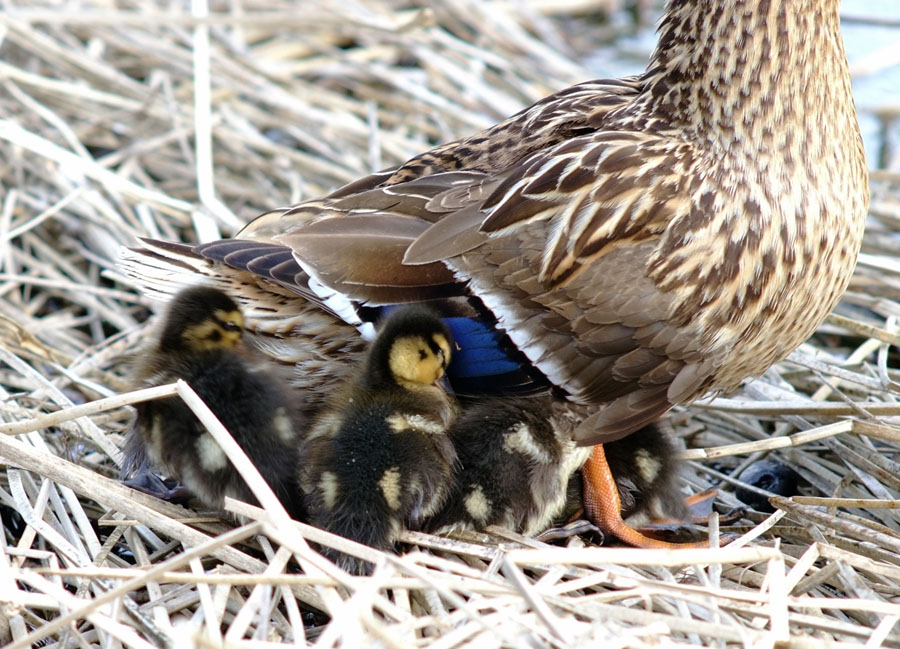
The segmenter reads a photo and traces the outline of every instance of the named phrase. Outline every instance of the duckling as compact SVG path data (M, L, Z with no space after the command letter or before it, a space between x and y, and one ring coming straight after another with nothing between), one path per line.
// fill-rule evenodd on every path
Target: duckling
M448 492L452 467L457 458L446 432L455 414L455 403L438 383L443 377L451 355L450 332L435 314L421 307L407 307L390 314L373 341L357 379L346 386L317 419L304 445L304 460L299 479L307 498L311 523L327 530L378 549L391 549L404 525L415 529L442 504ZM369 567L364 562L340 554L330 553L343 567L355 573L366 573Z
M607 461L617 486L621 503L621 518L634 518L641 516L657 519L687 520L689 512L683 496L677 486L677 481L680 465L674 443L658 423L652 423L634 434L604 445Z
M591 451L577 446L571 435L572 426L554 410L551 398L486 398L464 407L448 434L458 455L459 466L454 476L454 487L446 503L427 524L429 530L441 533L462 529L482 529L490 525L497 525L531 537L543 531L566 511L573 514L582 504L583 494L581 468ZM620 504L620 518L636 523L649 519L688 520L687 507L676 486L679 464L672 441L658 425L652 424L632 435L605 445L607 460L616 483ZM618 528L602 530L618 537Z
M684 498L677 486L677 479L681 466L674 443L659 423L655 422L625 438L604 444L605 456L615 481L617 494L607 500L618 501L618 518L627 522L627 528L650 525L661 521L683 523L688 526L690 522L689 499ZM557 520L568 521L584 509L584 478L581 470L572 473L568 484L565 508ZM577 524L552 529L541 535L541 540L569 536L582 530L585 526ZM619 526L606 526L601 523L596 529L612 537L629 542L630 538L621 538ZM667 543L647 536L641 545L667 547Z
M558 420L550 397L500 398L482 399L466 405L450 429L449 435L458 456L459 467L455 473L453 490L446 503L427 524L429 530L440 533L463 529L481 529L490 525L496 525L530 536L541 531L558 516L566 503L566 486L573 474L588 457L590 450L577 446L571 436L572 426Z
M583 464L579 492L576 488L578 503L583 503L586 516L605 534L627 544L646 548L709 547L706 541L675 544L649 536L634 528L638 525L675 521L689 527L691 522L690 509L714 498L715 490L685 498L676 486L681 464L672 440L663 428L664 422L654 422L643 427L630 436L603 444L601 448L614 480L612 489L603 488L598 497L584 497L594 488L596 464L590 461ZM595 446L592 458L598 453Z
M272 374L270 365L255 357L243 344L243 315L234 301L220 290L200 286L183 289L171 301L158 339L135 369L137 387L148 387L184 379L211 409L257 467L291 515L300 518L303 514L302 499L296 479L299 443L294 405L280 383ZM123 478L133 475L132 484L138 488L159 483L146 475L151 467L177 479L205 506L221 510L226 495L254 503L256 499L213 438L181 399L173 397L138 404L134 425L129 432L124 451Z

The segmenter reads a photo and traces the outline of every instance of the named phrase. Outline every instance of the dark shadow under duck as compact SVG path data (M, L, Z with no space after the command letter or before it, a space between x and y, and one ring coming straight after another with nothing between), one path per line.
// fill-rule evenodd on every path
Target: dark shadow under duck
M790 466L774 458L766 458L757 461L744 468L737 477L743 484L738 485L735 490L735 495L739 500L757 511L769 513L776 511L774 506L769 502L769 498L775 495L785 497L790 497L797 494L799 476Z
M255 465L292 516L299 519L303 514L302 498L296 480L299 439L295 409L268 360L257 357L243 345L243 316L235 302L221 291L205 287L192 287L179 292L170 303L159 338L135 367L136 387L162 385L183 378L210 408ZM128 483L144 491L162 484L151 472L151 468L176 479L205 506L221 510L225 495L254 503L256 499L217 443L179 396L140 403L134 425L129 432L124 451L123 476L132 478ZM172 495L164 490L153 495Z
M400 309L386 319L372 345L357 380L346 386L318 418L304 446L300 480L308 499L310 522L324 529L379 549L391 549L403 527L417 527L441 505L449 489L451 468L457 459L446 432L454 416L454 402L437 383L443 376L451 355L449 332L439 318L421 306ZM368 565L349 556L325 551L347 569L357 573L368 572Z

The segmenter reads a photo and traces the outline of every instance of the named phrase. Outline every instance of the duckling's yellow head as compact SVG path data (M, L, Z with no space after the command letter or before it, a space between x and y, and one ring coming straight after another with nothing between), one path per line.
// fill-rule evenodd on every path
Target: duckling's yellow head
M371 349L367 363L365 380L371 385L397 384L406 389L417 389L432 385L443 377L451 358L451 339L448 329L437 315L428 309L416 306L409 306L392 313L382 325Z
M183 290L175 296L170 304L160 340L159 349L164 352L200 352L221 349L232 349L239 345L243 337L244 318L236 303L229 297L219 290L207 287L193 287Z
M441 379L450 360L450 342L444 333L439 331L429 335L413 335L397 337L391 346L388 361L391 374L403 385L407 387L415 387L415 385L430 385Z

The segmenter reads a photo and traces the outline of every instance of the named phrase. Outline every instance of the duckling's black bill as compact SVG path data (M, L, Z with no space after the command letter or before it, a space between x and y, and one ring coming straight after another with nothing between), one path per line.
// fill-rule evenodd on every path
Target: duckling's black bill
M587 517L605 533L635 547L653 549L695 548L709 547L708 542L674 543L651 538L632 528L622 518L622 505L617 485L608 465L603 445L599 444L594 447L591 456L582 468L584 487L584 506Z

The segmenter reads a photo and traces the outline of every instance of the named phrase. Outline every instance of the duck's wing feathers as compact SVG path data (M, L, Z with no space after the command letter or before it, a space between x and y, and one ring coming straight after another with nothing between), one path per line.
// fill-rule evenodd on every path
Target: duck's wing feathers
M432 200L457 187L459 197L474 187L483 192L479 182L486 177L495 177L531 155L583 134L597 132L617 110L627 106L639 92L643 84L641 77L635 76L621 79L600 79L580 83L548 96L505 120L479 133L431 149L398 166L365 176L342 187L323 198L311 200L290 208L272 211L256 218L240 231L238 238L271 242L274 237L310 220L360 209L371 211L392 209L397 203L397 195L387 188L396 186L406 202L401 212L434 221L461 208L464 204L437 206L441 199ZM466 198L467 204L482 198L474 195ZM426 200L416 201L418 195Z
M416 216L387 213L364 214L353 214L340 218L322 219L294 229L288 233L277 237L278 242L290 247L299 263L321 284L344 295L349 299L373 306L421 301L462 294L464 289L445 265L437 262L416 267L402 264L403 256L410 243L430 225Z
M463 284L483 302L515 345L538 371L593 413L577 433L581 439L594 442L625 435L654 419L680 400L697 395L722 358L706 347L700 355L695 330L674 318L677 297L650 277L655 252L679 219L690 218L697 174L683 173L698 161L692 146L668 133L656 133L649 122L646 129L616 127L609 112L575 114L573 125L549 127L546 107L533 109L494 129L517 130L529 121L544 133L543 145L530 153L529 146L510 145L505 154L525 155L503 169L497 166L502 156L472 162L466 159L467 149L478 144L470 139L442 147L404 165L379 187L367 182L358 194L342 191L323 200L327 209L308 204L295 208L293 225L278 240L291 246L304 269L336 291L375 303L440 297L440 291ZM404 285L395 295L383 290L391 282ZM439 268L445 264L453 273L454 285ZM625 95L612 95L611 106L618 106ZM555 142L556 132L566 136Z
M543 99L503 121L479 133L434 148L414 157L396 169L384 184L392 185L449 171L470 171L493 175L509 168L531 155L583 134L595 132L604 126L616 111L628 105L638 95L644 80L636 76L622 79L605 79L588 81L566 88Z
M535 368L579 403L602 405L579 429L578 436L591 442L623 436L657 418L675 403L697 394L722 358L701 344L691 327L673 324L677 298L650 277L654 252L669 228L690 211L692 187L677 167L693 163L690 146L648 133L609 131L577 138L532 156L502 173L435 174L424 182L414 181L365 191L377 210L369 213L359 206L343 216L296 227L280 240L291 245L309 272L339 292L374 301L392 298L381 290L393 278L402 277L405 285L395 298L412 295L424 300L438 297L437 288L457 287L439 270L445 263L455 278L480 298ZM328 248L313 234L326 231L332 242ZM367 268L353 260L371 259ZM431 212L427 219L420 217L423 207ZM423 266L404 267L410 260ZM368 258L361 253L371 246Z
M573 139L530 157L499 176L479 181L475 200L444 217L420 236L408 249L404 261L410 264L430 263L455 257L471 250L493 237L501 236L535 221L545 221L547 238L541 251L540 280L550 286L562 285L585 264L614 248L658 237L688 205L691 188L685 186L679 168L690 165L694 158L691 146L644 133L606 131ZM461 204L461 192L457 188L449 197Z

